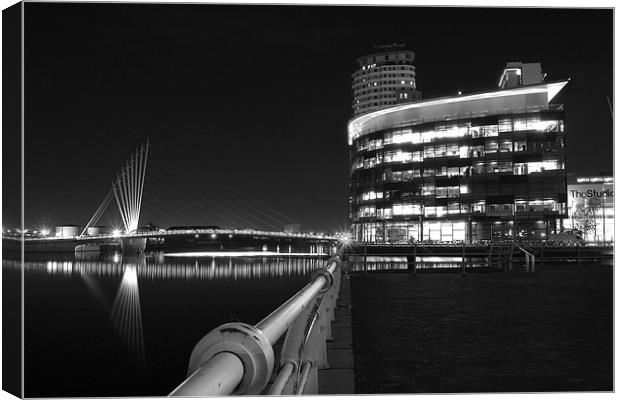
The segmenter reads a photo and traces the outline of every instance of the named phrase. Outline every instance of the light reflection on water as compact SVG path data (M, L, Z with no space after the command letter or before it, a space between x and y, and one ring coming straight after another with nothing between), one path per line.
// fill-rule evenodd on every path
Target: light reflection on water
M132 265L127 265L111 311L110 318L115 329L117 335L136 362L141 365L145 365L144 337L138 284L137 267Z
M351 272L386 271L406 271L411 267L410 262L413 260L409 260L404 256L367 256L365 263L363 257L359 256L349 257L350 262L348 266ZM416 259L416 270L457 270L463 268L462 257L457 257L418 256ZM479 258L465 258L465 267L468 269L479 269L487 266L486 260Z
M126 266L135 266L137 277L155 279L202 279L215 280L228 279L237 280L242 279L277 278L301 275L305 275L322 266L326 257L298 257L286 255L279 257L211 257L207 258L181 257L168 258L161 253L152 253L145 255L127 257L119 254L105 255L92 254L88 255L76 255L75 259L69 260L61 260L55 259L32 261L26 261L24 265L25 271L44 272L52 274L105 276L117 276L125 274ZM16 268L21 268L21 262L7 259L3 261L3 267Z

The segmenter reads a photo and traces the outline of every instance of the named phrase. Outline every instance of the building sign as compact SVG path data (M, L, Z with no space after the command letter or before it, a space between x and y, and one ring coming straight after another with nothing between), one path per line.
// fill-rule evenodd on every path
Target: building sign
M595 183L589 182L583 182L569 183L567 187L568 207L569 218L564 223L565 228L581 231L585 240L589 242L608 242L613 241L614 235L614 187L609 178L605 178L606 182ZM584 180L588 178L580 178Z

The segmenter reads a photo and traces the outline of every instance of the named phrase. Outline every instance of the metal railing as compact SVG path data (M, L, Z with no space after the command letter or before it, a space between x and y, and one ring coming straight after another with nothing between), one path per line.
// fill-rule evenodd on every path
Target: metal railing
M276 375L266 393L272 395L318 393L317 370L328 366L326 340L331 339L331 327L339 291L343 248L341 247L326 263L324 268L315 270L308 284L273 312L255 325L236 322L225 324L211 331L196 344L190 356L187 379L171 392L170 396L254 395L264 393L275 371ZM276 364L273 346L286 333L279 357Z

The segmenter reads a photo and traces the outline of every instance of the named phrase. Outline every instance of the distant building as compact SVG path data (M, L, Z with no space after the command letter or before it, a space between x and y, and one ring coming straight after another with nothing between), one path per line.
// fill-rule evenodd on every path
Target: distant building
M543 239L551 233L560 231L567 216L566 158L563 106L550 103L568 81L544 83L537 71L519 62L520 68L509 63L504 75L513 73L521 79L502 78L499 89L383 107L367 113L357 115L348 122L348 142L350 146L350 196L353 239L357 241L399 243L417 241L449 242L506 239L517 237ZM530 85L530 73L537 77Z
M421 94L416 88L415 69L413 62L415 56L414 52L403 49L404 45L393 45L377 47L378 52L361 57L357 59L358 68L352 75L352 107L353 115L358 115L396 104L420 100Z
M564 223L564 228L581 231L585 240L589 242L614 242L614 176L602 174L598 176L578 176L573 173L568 175L567 191L568 197L568 217Z
M56 226L55 231L55 236L58 237L72 237L80 235L81 232L83 228L81 226L75 225L62 225L60 226Z

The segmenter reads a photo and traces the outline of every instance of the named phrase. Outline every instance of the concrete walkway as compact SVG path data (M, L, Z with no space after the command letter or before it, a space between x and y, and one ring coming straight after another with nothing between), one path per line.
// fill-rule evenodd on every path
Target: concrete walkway
M353 346L351 316L351 296L349 274L343 274L341 280L340 294L335 312L335 320L331 325L333 341L327 343L329 369L321 370L318 371L319 394L323 395L336 394L355 394L355 382L353 358Z

